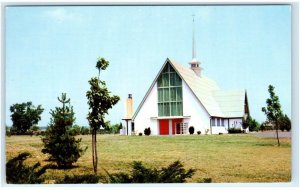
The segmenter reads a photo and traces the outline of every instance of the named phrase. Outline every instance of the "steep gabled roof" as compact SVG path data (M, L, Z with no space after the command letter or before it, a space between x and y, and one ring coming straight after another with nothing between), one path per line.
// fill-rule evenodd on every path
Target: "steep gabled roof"
M244 115L245 94L245 90L220 90L218 91L213 91L213 94L214 98L218 103L218 104L225 116L225 117L229 117L233 118L236 117L240 117Z
M201 77L197 76L194 71L177 63L173 60L167 58L151 85L142 101L133 116L133 120L141 108L151 90L154 86L165 65L169 63L175 70L181 78L187 85L191 90L195 96L203 106L207 112L210 116L221 117L242 117L244 114L244 110L245 90L221 90L216 82L202 75Z
M218 104L215 100L213 96L212 91L220 90L219 86L212 80L202 75L201 77L197 76L194 71L188 68L181 65L170 59L170 63L181 77L187 84L196 97L204 107L209 114L209 115L213 116L224 117L224 115Z

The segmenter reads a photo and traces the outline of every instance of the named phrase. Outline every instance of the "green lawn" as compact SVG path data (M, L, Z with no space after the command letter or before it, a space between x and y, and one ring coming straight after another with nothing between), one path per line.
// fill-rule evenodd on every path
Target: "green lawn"
M211 178L213 182L219 183L226 182L289 182L291 179L291 140L287 138L281 138L281 147L277 147L277 141L273 138L263 138L248 134L238 134L234 135L211 135L175 136L171 137L167 136L134 136L104 135L97 135L99 161L98 168L99 174L106 176L104 169L110 173L119 172L129 172L132 161L141 161L147 166L155 167L159 168L167 165L176 160L180 160L183 164L185 168L193 168L198 169L192 179L188 179L189 182L196 182L200 181L204 178ZM27 162L29 164L39 161L43 165L47 164L47 156L41 153L42 145L40 137L32 136L14 136L10 137L6 137L6 154L8 159L22 152L27 151L33 155ZM83 146L88 146L88 150L78 161L73 169L65 170L49 169L45 174L47 180L56 180L62 177L66 174L92 174L91 136L81 136Z

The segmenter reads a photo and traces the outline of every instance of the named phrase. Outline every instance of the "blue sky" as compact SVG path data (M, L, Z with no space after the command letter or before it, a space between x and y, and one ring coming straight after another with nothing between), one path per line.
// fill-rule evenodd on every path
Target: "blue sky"
M291 8L287 5L273 5L263 6L258 6L83 6L74 6L6 7L6 124L11 125L9 108L11 104L32 101L35 106L41 104L45 110L38 125L45 126L50 122L50 109L60 106L57 98L62 92L66 92L69 97L74 108L77 124L88 126L86 118L88 111L86 92L89 88L88 80L98 74L95 65L98 57L103 57L110 61L110 65L106 71L102 72L101 77L105 81L112 94L119 95L121 100L111 111L107 119L114 123L119 123L124 115L125 109L125 101L129 93L133 94L135 111L167 57L187 66L192 57L192 14L196 15L195 20L197 57L201 62L204 69L203 74L217 82L222 89L247 89L251 115L260 122L265 120L265 115L260 111L269 95L267 89L269 84L275 85L275 93L279 96L283 111L290 117L291 113Z

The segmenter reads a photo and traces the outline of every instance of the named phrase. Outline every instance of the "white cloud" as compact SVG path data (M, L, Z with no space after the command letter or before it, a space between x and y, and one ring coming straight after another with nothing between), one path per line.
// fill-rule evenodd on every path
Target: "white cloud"
M61 23L67 21L80 21L81 19L80 15L77 14L73 12L60 7L61 8L56 8L46 12L46 16L56 22Z

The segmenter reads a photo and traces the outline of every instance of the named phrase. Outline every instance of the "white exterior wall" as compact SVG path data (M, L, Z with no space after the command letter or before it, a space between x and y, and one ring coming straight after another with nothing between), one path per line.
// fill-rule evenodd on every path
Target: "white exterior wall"
M134 126L136 134L141 133L139 132L144 133L144 129L150 127L151 131L151 135L157 135L158 133L158 121L155 119L151 119L151 117L157 117L158 115L158 108L157 99L158 101L157 92L157 83L155 83L155 84L151 90L141 108L137 114L134 120Z
M242 128L242 118L238 118L236 119L229 119L229 128Z
M190 118L183 119L185 120L183 121L188 123L188 127L193 126L194 126L195 131L196 135L197 131L201 131L201 134L205 134L205 129L209 129L210 131L210 116L202 105L184 81L182 81L183 102L183 116L190 116ZM210 134L210 133L211 132L207 133Z
M223 134L228 133L228 119L226 119L222 118L223 121L224 119L224 126L218 126L217 125L217 118L212 118L212 120L215 120L215 125L213 126L212 124L212 134L216 134L223 133ZM220 122L220 125L222 124L221 120ZM213 122L212 123L213 125Z

